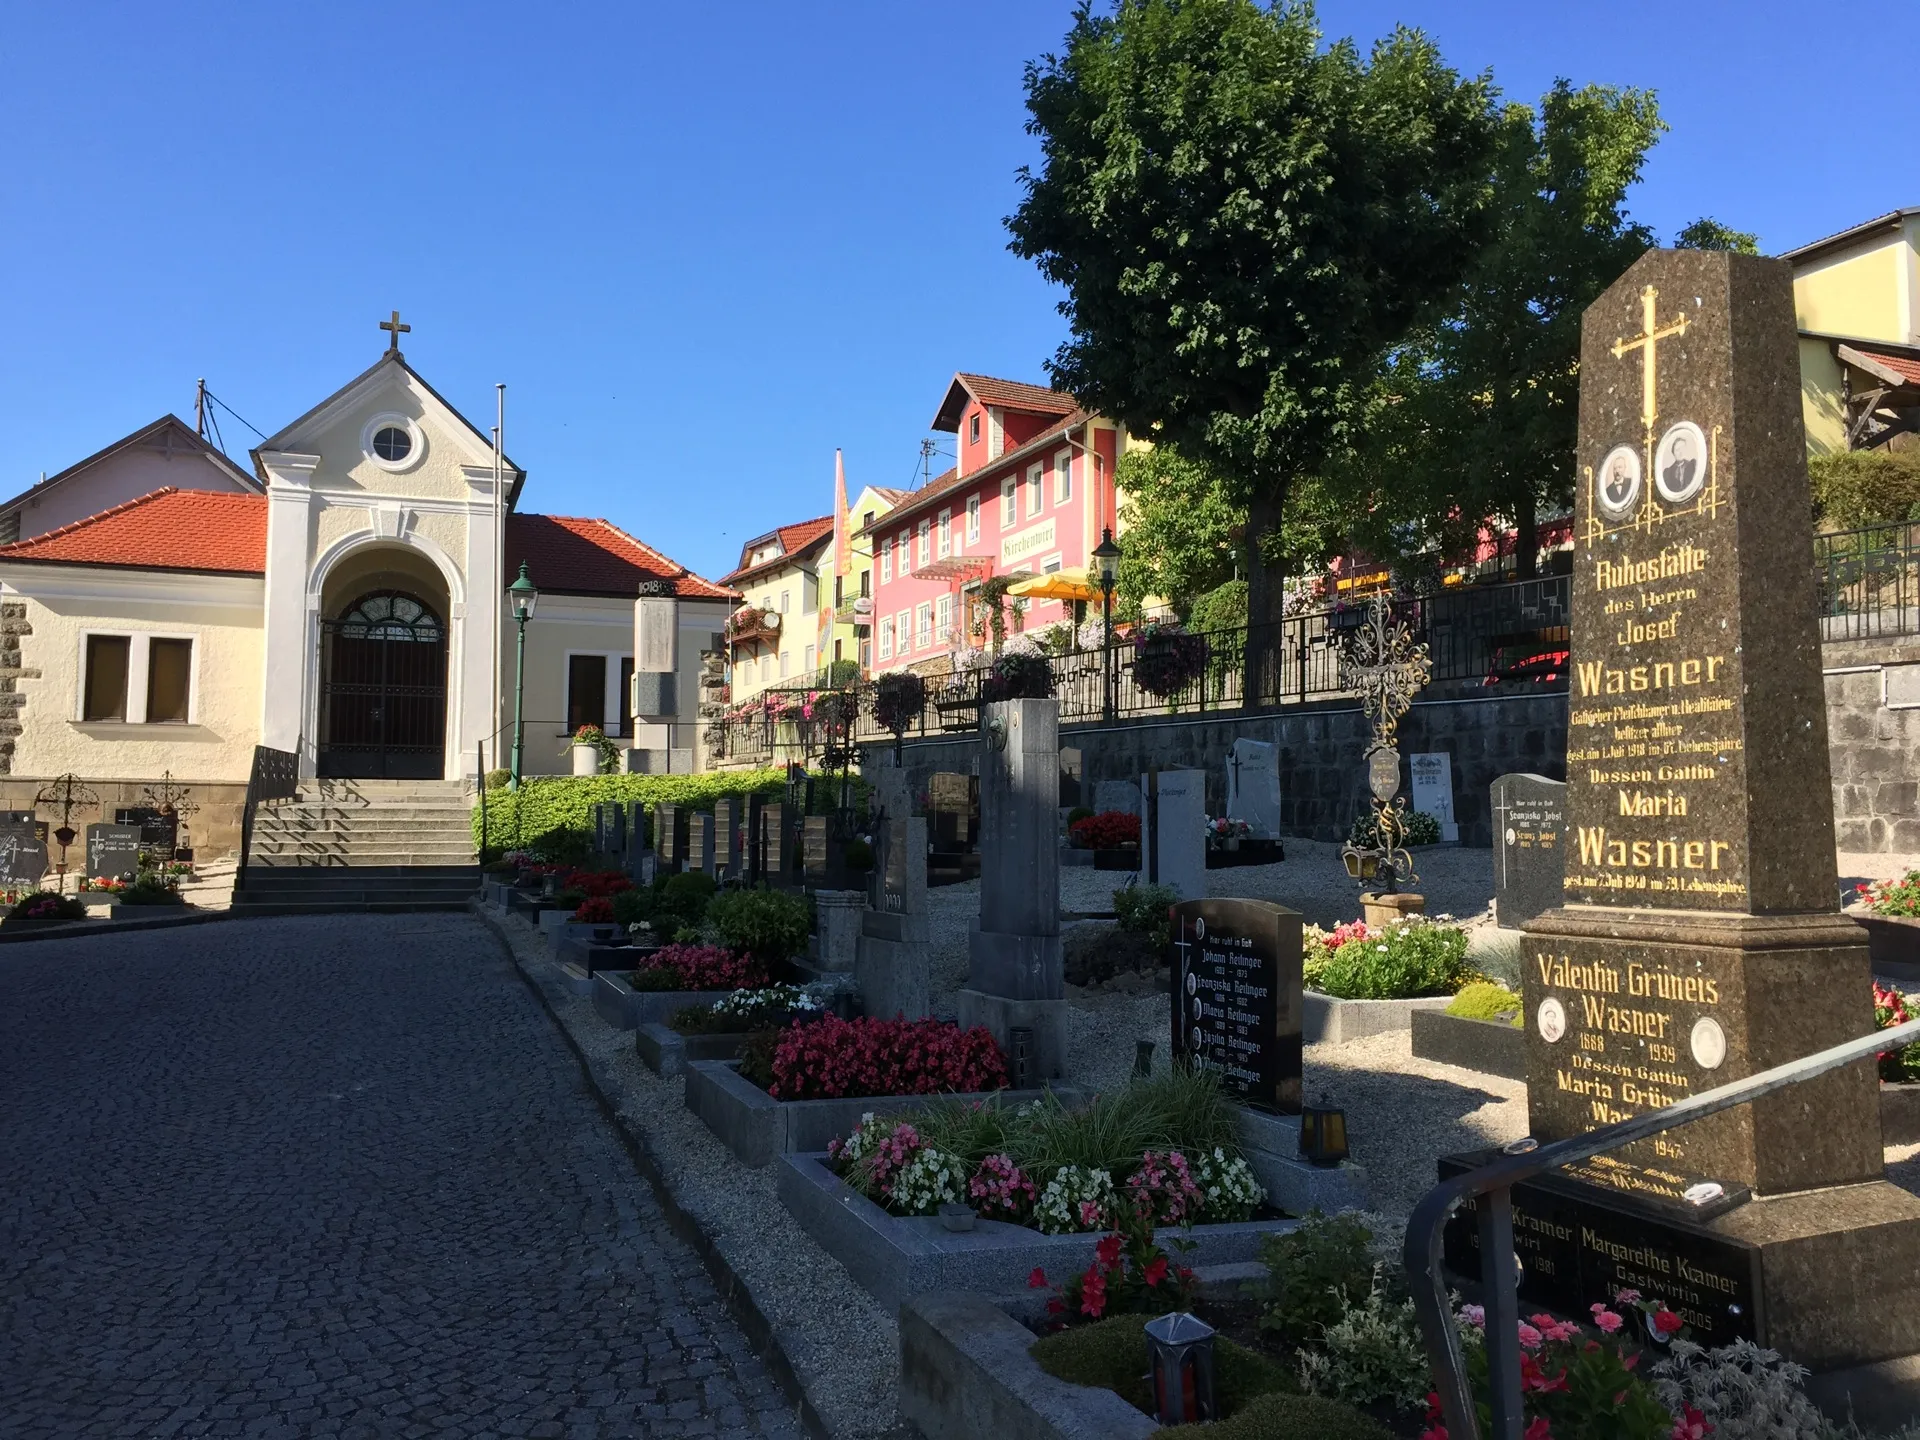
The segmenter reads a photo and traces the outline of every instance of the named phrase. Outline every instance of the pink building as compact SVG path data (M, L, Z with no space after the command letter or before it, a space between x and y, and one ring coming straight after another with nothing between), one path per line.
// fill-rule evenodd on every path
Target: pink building
M1081 410L1071 396L1033 385L962 373L955 376L930 428L956 434L958 463L862 531L874 555L873 673L943 662L952 652L985 643L970 597L992 575L1040 574L1086 565L1105 528L1115 525L1114 464L1122 441L1118 426ZM1071 617L1071 605L1051 601L1029 602L1019 628L1032 631Z

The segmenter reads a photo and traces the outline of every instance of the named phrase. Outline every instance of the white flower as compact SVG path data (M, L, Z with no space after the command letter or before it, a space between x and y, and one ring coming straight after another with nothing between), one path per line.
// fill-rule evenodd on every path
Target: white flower
M923 1147L915 1152L894 1178L892 1185L892 1208L907 1215L923 1215L935 1213L941 1204L959 1203L963 1199L968 1176L965 1163L959 1158L928 1147Z
M1048 1234L1075 1233L1105 1228L1112 1215L1116 1196L1111 1174L1104 1170L1070 1165L1061 1168L1048 1182L1035 1206L1034 1222L1039 1229ZM1087 1223L1082 1207L1089 1204L1096 1208L1092 1223Z

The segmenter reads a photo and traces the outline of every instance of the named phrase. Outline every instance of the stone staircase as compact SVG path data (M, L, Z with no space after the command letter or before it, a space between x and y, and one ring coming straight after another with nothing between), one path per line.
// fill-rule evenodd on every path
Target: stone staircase
M479 872L472 836L470 798L463 781L318 780L305 782L296 798L265 803L256 812L244 885L234 891L234 908L262 914L343 911L407 911L460 909L478 892Z

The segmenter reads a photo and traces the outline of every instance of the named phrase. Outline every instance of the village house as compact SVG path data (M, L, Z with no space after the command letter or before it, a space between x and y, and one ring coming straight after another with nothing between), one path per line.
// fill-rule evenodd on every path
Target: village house
M509 764L515 714L516 628L504 591L523 568L539 594L525 633L523 774L566 772L570 733L582 723L627 735L638 587L665 587L678 605L677 714L656 717L670 734L659 767L696 765L698 668L738 598L604 520L523 511L525 473L406 363L393 328L388 349L370 368L257 446L245 472L170 416L0 505L22 538L0 547L0 805L26 809L49 780L72 773L99 796L99 820L164 776L193 788L202 853L230 851L257 747L294 755L305 778L402 779L470 787L479 771Z
M1793 291L1800 342L1803 412L1809 450L1812 454L1911 445L1920 422L1920 207L1909 206L1784 253L1793 270Z
M727 621L730 695L736 705L768 689L812 684L819 661L821 571L832 546L834 523L830 515L778 527L743 544L739 565L720 582L745 597Z

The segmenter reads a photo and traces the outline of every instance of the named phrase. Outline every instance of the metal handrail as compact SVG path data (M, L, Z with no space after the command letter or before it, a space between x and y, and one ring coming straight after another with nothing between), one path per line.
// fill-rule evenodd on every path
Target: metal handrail
M237 891L245 888L255 816L258 805L264 800L293 798L298 793L299 775L299 758L296 753L255 745L241 818L240 840L233 887Z
M1514 1261L1511 1186L1551 1170L1668 1131L1920 1039L1920 1019L1867 1035L1615 1124L1501 1159L1438 1184L1416 1205L1409 1219L1403 1253L1422 1336L1432 1366L1447 1433L1455 1440L1480 1440L1481 1434L1466 1375L1464 1354L1453 1319L1442 1267L1443 1230L1452 1214L1464 1201L1486 1199L1478 1208L1486 1346L1489 1359L1493 1440L1522 1440L1522 1399L1516 1266Z

